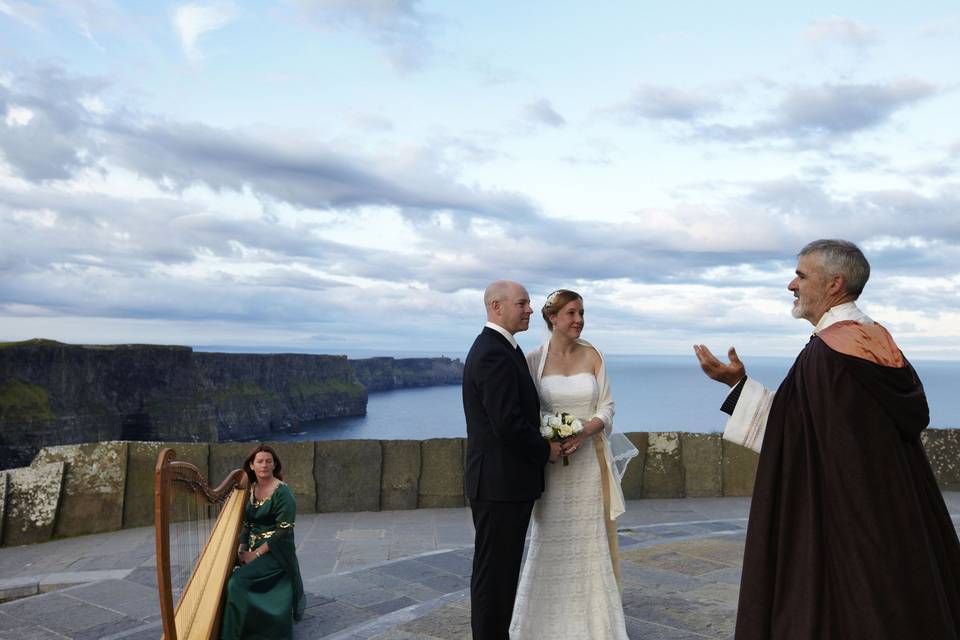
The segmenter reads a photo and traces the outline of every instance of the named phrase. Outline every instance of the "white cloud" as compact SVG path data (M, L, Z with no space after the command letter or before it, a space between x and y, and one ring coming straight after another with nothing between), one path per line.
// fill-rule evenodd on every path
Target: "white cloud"
M608 110L625 120L630 121L640 118L655 120L693 121L714 113L722 109L722 103L713 96L704 91L697 91L662 85L644 85L637 88L630 100Z
M172 20L180 40L183 51L187 58L193 62L199 61L202 56L198 46L199 40L206 34L222 28L235 18L237 12L232 3L221 3L208 4L184 4L175 8Z
M837 17L815 20L807 29L805 33L807 40L814 42L834 42L858 48L862 48L876 44L878 38L875 30L865 26L854 20Z
M21 22L34 29L40 29L44 17L45 11L41 8L31 3L14 0L0 0L0 13L8 16L13 19Z
M381 48L394 68L401 71L419 70L433 51L433 47L429 34L430 27L435 21L418 9L419 0L288 0L288 4L317 26L328 29L348 29L356 31L369 38Z
M524 112L527 119L534 122L556 128L563 127L566 123L565 118L559 113L555 109L548 99L542 98L528 104L524 108Z
M34 113L30 109L13 105L8 106L4 121L8 127L25 126L33 119Z

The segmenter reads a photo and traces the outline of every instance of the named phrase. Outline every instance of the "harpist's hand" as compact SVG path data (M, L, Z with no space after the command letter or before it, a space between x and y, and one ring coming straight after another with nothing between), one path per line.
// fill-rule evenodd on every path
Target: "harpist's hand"
M725 364L715 357L705 345L694 345L693 348L702 369L709 378L726 384L731 387L735 386L746 374L745 367L738 357L734 347L730 347L728 354L730 362Z

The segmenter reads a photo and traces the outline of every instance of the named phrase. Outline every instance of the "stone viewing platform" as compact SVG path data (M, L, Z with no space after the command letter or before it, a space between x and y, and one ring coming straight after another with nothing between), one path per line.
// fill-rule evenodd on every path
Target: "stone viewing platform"
M461 640L469 637L469 586L473 535L469 509L460 507L370 512L305 514L297 520L297 547L308 599L305 619L294 628L296 640L323 638L342 640ZM663 640L732 639L749 499L740 497L631 500L618 522L621 551L624 611L629 635L632 639ZM152 528L136 528L0 550L0 601L0 639L155 640L160 637ZM960 523L960 492L943 494L956 526Z
M309 602L305 620L295 627L295 638L450 640L469 637L469 577L471 569L473 530L463 491L464 438L426 440L359 440L273 443L284 462L285 477L298 499L297 546ZM44 447L29 466L0 473L0 640L23 638L93 640L159 638L160 630L152 521L154 464L161 447L171 446L216 482L241 463L252 444L120 442ZM621 547L624 607L630 638L677 640L732 637L747 516L757 456L714 435L664 432L627 434L640 451L623 481L628 511L617 521ZM922 438L956 526L960 519L960 430L927 430Z

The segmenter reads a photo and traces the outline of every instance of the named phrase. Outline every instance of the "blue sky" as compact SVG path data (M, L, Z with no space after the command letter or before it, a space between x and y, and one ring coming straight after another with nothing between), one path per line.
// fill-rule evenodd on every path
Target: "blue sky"
M181 3L92 1L45 3L0 0L0 341L44 337L71 342L145 342L339 353L464 353L483 320L481 291L490 280L507 277L527 284L537 308L556 287L573 287L586 297L588 337L609 353L684 354L695 341L748 354L787 355L800 350L810 326L790 318L790 281L798 248L816 237L841 237L860 243L874 267L861 306L890 329L909 357L960 359L960 131L957 127L960 9L952 1L864 8L861 3L436 2L373 0ZM544 337L539 321L520 341L530 347Z

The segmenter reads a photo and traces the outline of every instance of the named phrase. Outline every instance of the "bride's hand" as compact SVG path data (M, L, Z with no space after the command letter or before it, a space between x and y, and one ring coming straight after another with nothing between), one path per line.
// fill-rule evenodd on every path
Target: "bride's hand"
M563 455L568 456L574 453L583 445L584 439L583 431L579 434L571 437L563 442L562 445Z

